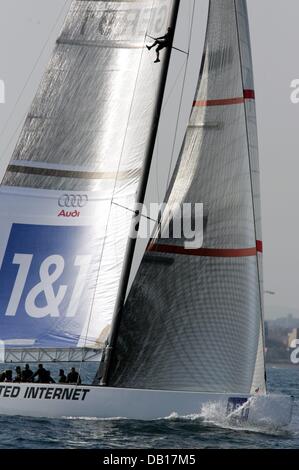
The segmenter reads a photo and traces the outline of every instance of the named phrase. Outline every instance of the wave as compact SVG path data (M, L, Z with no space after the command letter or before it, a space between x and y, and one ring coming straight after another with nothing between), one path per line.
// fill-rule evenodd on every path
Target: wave
M68 420L75 421L73 420L84 421L127 421L128 419L129 418L121 417L106 418L92 417L87 417L81 416L83 417L79 417L65 416L67 417L62 417L63 420Z
M284 428L276 428L270 420L265 419L257 425L250 423L243 418L243 413L249 407L254 408L257 398L251 397L249 400L237 409L228 414L227 411L227 406L222 402L209 402L203 405L200 412L196 414L184 415L180 415L175 412L171 413L168 417L163 418L163 420L170 421L196 421L205 426L212 426L233 431L239 431L256 433L273 436L289 437L292 433L290 429Z

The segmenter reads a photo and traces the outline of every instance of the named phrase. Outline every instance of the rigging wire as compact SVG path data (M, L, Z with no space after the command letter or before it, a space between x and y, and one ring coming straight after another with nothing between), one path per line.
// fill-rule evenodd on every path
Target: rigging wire
M180 78L185 66L185 62L180 68L176 76L174 83L168 93L164 98L161 110L161 114L163 113L169 102L169 101L173 94L176 88L176 86ZM158 132L156 140L155 153L155 159L156 175L158 175L159 163L159 134ZM160 195L158 177L156 177L156 189L158 200L159 202L160 200ZM154 80L155 79L154 68L156 68L152 63L151 65L151 70L152 80ZM151 36L147 35L149 37L153 39L156 39Z
M163 113L167 106L169 102L169 101L173 94L184 70L185 66L185 61L182 66L180 68L176 77L175 81L168 94L168 95L164 101L163 104L162 108L161 113ZM158 182L159 166L159 156L160 136L158 132L156 143L155 154L156 180L156 186L158 201L160 201L159 180Z
M117 206L126 210L127 211L131 212L132 213L136 215L134 216L139 216L139 214L141 218L149 220L154 222L156 221L148 216L147 216L142 213L140 215L140 211L138 210L136 211L127 207L117 203L114 201L113 200L113 205Z
M118 166L114 183L110 205L105 229L104 240L100 258L99 264L96 275L96 281L95 285L98 286L101 269L104 251L107 238L107 234L113 205L116 205L114 201L115 194L123 155L131 116L135 99L136 92L141 69L142 60L145 52L145 48L143 46L140 56L132 98L124 137L119 159ZM95 287L91 303L89 315L89 319L87 324L86 333L84 341L84 346L85 348L88 338L88 333L90 326L92 315L96 297L96 289ZM148 22L147 29L145 33L143 43L145 44L148 28L151 23L153 14L153 8L155 0L152 0L151 13ZM80 364L79 370L81 370L82 364L82 360Z
M161 111L163 113L168 104L171 97L184 70L185 72L182 86L181 97L181 101L180 108L181 110L182 98L184 93L186 78L186 74L187 70L191 44L192 36L192 32L194 16L195 6L195 0L193 0L193 7L191 10L189 2L189 17L190 29L188 50L187 52L183 51L186 54L187 58L186 62L183 63L178 72L175 80L173 85L170 90L167 97L163 101L163 105ZM156 171L156 188L158 200L160 201L160 196L158 176L159 172L159 145L160 137L158 132L156 142L156 165L155 163ZM173 158L174 148L173 146L170 167L169 171L171 170ZM178 128L179 114L178 117L174 139L176 140L177 128ZM169 175L167 181L167 190L169 185ZM180 50L179 49L172 46L172 49ZM152 39L156 39L150 36Z
M183 54L188 55L189 55L189 52L183 50L174 46L172 46L172 49L176 50L183 53Z
M190 53L192 37L193 27L194 23L195 9L195 1L197 0L193 0L192 14L191 15L190 30L188 48L188 53L187 57L183 83L181 95L180 100L179 109L176 123L175 136L173 143L171 158L167 180L167 189L168 187L170 182L171 176L171 172L175 150L176 142L176 138L178 130L183 100L188 68Z
M176 124L175 133L172 149L171 156L171 160L169 165L169 169L167 179L166 190L167 192L169 187L171 176L171 170L173 165L173 161L175 150L177 133L178 129L184 94L187 75L188 66L190 55L192 37L194 21L195 11L195 0L193 0L193 7L189 9L190 31L188 45L188 51L186 56L187 58L180 70L176 80L162 109L162 113L163 112L176 86L182 72L184 69L184 75L180 98L180 102ZM159 159L157 154L156 163L156 183L158 195L159 195L158 171L159 165ZM159 218L161 219L156 221L157 225L153 233L154 234L158 234L160 230L162 222L162 217ZM159 133L157 139L157 145L159 145Z

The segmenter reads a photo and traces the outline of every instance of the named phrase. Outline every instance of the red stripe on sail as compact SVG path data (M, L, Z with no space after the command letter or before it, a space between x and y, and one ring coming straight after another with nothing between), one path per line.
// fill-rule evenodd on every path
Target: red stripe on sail
M212 100L202 101L194 101L193 106L196 107L202 107L221 106L232 105L236 104L240 104L244 103L244 98L242 97L237 97L239 98L223 99Z
M262 242L257 242L256 247L231 249L206 248L192 249L187 249L184 247L172 245L160 244L151 244L148 248L148 252L153 252L169 254L175 254L193 256L211 257L230 258L235 258L256 256L258 252L262 252Z
M257 241L256 244L257 252L262 253L263 253L263 242L261 241Z
M249 99L250 101L250 99L255 100L255 91L253 90L248 89L244 90L244 98L245 100Z
M255 94L254 90L247 90L249 89L243 91L243 97L228 98L224 99L220 99L201 101L194 101L193 104L194 107L200 107L219 106L224 106L231 105L242 104L247 100L255 99Z

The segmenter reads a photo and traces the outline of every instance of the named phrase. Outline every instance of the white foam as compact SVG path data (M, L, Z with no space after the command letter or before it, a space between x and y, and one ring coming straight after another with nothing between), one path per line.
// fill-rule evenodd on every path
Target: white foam
M286 434L285 431L274 428L272 423L267 419L260 421L259 425L250 424L248 421L242 419L242 413L248 405L251 409L255 407L258 397L251 397L250 399L237 409L228 414L227 413L227 406L220 402L211 402L203 405L200 415L204 423L214 425L226 429L247 431L257 433L276 435Z
M222 401L212 401L203 405L199 413L187 415L181 415L176 412L172 413L168 416L159 420L176 421L176 420L199 421L204 425L215 426L223 429L227 429L235 431L243 431L277 436L289 434L291 430L281 429L277 429L270 420L259 418L259 424L257 425L252 424L243 418L243 412L249 405L251 410L253 410L258 402L259 396L249 398L246 402L237 409L228 414L227 413L227 404Z
M120 421L127 420L127 418L121 417L107 418L89 417L74 417L68 416L67 417L63 417L61 418L65 420L69 420L88 421Z

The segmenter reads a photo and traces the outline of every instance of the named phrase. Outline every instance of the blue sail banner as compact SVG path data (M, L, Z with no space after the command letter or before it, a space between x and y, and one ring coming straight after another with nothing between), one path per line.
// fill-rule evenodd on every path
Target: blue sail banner
M77 193L68 194L57 191L50 191L9 188L2 187L0 198L0 339L6 346L51 348L84 346L86 341L90 344L95 343L99 332L88 328L99 273L104 236L104 227L99 221L105 221L109 208L109 204L93 195ZM99 320L98 324L101 331L106 325Z
M24 224L13 224L11 230L0 272L0 306L1 318L0 336L2 340L8 341L15 338L32 339L35 346L51 347L56 346L75 346L78 342L86 316L88 305L84 305L84 287L88 279L89 269L93 256L94 243L91 228L83 226L55 226ZM67 323L67 336L64 327Z

